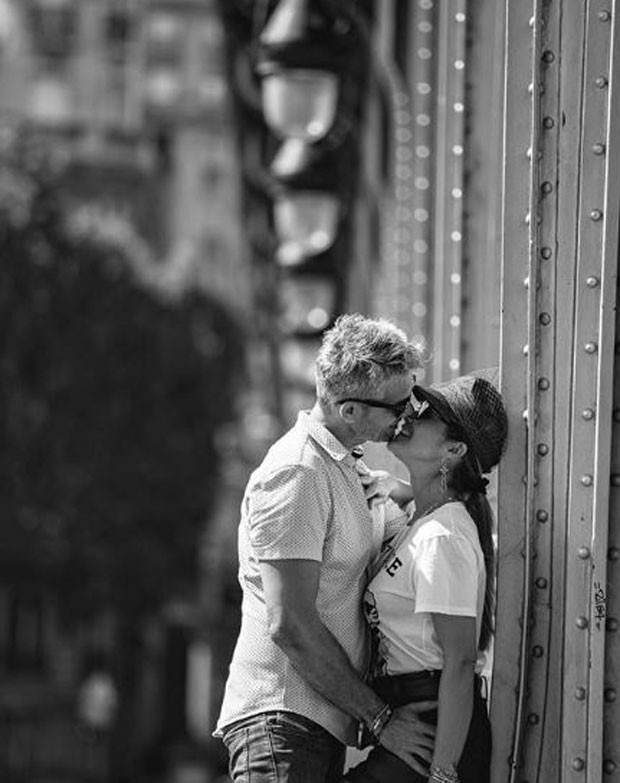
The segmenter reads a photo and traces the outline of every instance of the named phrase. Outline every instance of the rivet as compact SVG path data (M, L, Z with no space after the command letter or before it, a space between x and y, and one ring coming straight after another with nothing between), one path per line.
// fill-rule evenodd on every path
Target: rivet
M529 345L524 345L522 351L524 356L527 356L529 353Z
M553 118L549 116L548 116L543 119L542 124L544 128L548 130L553 128L555 123Z
M602 22L607 22L611 19L611 15L610 11L607 10L603 10L598 13L598 19Z
M577 700L581 701L585 700L586 696L586 689L583 687L579 686L575 688L574 695Z
M536 517L539 522L544 523L548 521L549 517L549 515L547 511L542 509L539 509L536 513Z
M613 632L617 631L618 627L618 620L615 618L607 618L606 623L606 630L609 632Z
M601 89L607 87L608 83L608 79L604 76L600 76L595 79L595 86Z
M544 378L540 378L538 382L538 386L539 390L544 391L548 390L550 387L550 382L548 379L543 377Z
M603 155L605 152L605 145L602 143L596 143L592 145L592 150L595 155Z
M580 480L582 485L585 486L592 486L593 482L593 476L590 474L585 474L583 475L582 475Z
M611 774L616 771L617 765L612 759L606 759L603 764L603 769L605 774Z
M534 28L535 24L535 18L533 15L529 20L529 26L530 28Z
M546 456L549 452L549 447L546 443L542 443L537 446L537 451L540 456Z
M594 410L590 408L587 408L582 411L582 418L585 420L589 421L595 418L595 414Z
M535 582L536 586L540 589L546 589L548 584L547 578L543 577L538 577Z
M546 326L550 324L552 319L550 314L545 312L542 312L539 317L539 321L541 325Z
M527 721L529 725L536 725L538 724L540 719L538 714L534 713L530 713L528 716Z
M544 260L548 260L552 258L553 252L551 248L544 246L546 247L542 247L540 252L541 256Z
M617 697L617 691L613 688L607 688L604 692L604 698L606 702L610 703L615 701Z
M586 282L587 286L591 288L595 288L599 286L600 281L598 277L594 276L589 276L586 280Z
M523 281L523 284L526 289L529 289L529 285L530 281L529 277L525 277Z
M522 414L522 418L524 422L528 422L529 418L529 412L526 408L526 410L524 410Z
M577 757L573 759L572 764L572 768L576 771L582 771L585 767L585 762L581 757Z
M612 474L610 479L611 483L612 486L616 487L620 486L620 474Z
M620 557L620 549L617 547L610 547L608 551L608 559L611 561L617 561Z
M589 558L590 556L590 552L589 548L585 546L580 546L577 552L579 558L584 560Z
M544 648L540 645L535 645L532 649L532 654L534 658L539 658L543 657L544 653Z
M588 626L588 621L587 617L583 616L578 616L575 621L575 625L580 629L586 629Z
M598 348L598 347L597 343L592 341L593 342L588 342L584 345L584 349L586 353L593 354L597 352Z
M525 221L526 225L530 225L531 220L531 216L529 212L525 214Z
M543 54L542 56L542 60L546 63L550 63L554 61L555 57L554 53L550 50L546 50Z
M593 209L590 213L590 217L592 221L597 222L601 220L603 216L602 210L598 209Z
M527 89L528 93L532 94L534 90L534 86L533 83L529 83Z
M550 181L546 181L541 185L541 189L544 194L549 194L553 192L553 185Z

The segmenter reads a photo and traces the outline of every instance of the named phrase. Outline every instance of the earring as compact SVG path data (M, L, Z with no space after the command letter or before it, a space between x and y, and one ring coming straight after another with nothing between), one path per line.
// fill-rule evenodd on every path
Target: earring
M440 476L440 486L442 494L446 495L448 491L447 478L449 471L448 459L444 458L441 463L439 468Z

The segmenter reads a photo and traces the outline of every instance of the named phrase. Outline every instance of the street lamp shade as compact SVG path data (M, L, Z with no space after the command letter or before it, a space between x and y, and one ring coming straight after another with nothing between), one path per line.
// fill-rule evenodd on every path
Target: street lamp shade
M292 137L308 141L316 141L324 137L332 127L337 111L339 92L339 79L334 72L309 69L276 70L276 71L264 76L262 82L262 103L265 120L274 133L282 138Z
M274 224L277 236L281 243L278 253L278 261L284 266L295 265L301 262L305 256L319 254L331 246L335 240L340 208L339 199L331 193L311 191L294 191L278 197L274 203Z

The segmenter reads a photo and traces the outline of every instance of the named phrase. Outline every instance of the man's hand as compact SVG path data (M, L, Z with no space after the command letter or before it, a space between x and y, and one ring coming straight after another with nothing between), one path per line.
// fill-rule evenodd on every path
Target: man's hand
M434 743L435 727L421 720L420 714L437 708L437 702L427 701L402 706L394 709L392 716L380 734L379 741L381 745L402 760L421 775L428 776L428 766L424 767L418 759L423 759L430 764Z
M370 470L366 472L360 472L360 477L369 506L379 503L384 503L388 498L392 500L402 508L413 499L412 491L410 484L396 477L384 470Z

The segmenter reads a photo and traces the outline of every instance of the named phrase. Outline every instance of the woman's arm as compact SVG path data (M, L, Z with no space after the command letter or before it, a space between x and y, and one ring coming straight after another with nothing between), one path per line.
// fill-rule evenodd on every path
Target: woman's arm
M438 702L438 720L435 746L433 756L433 765L448 770L455 768L461 756L469 728L473 707L473 687L474 669L477 653L475 618L432 613L436 635L444 654L444 663L440 683ZM435 783L432 775L428 783Z

